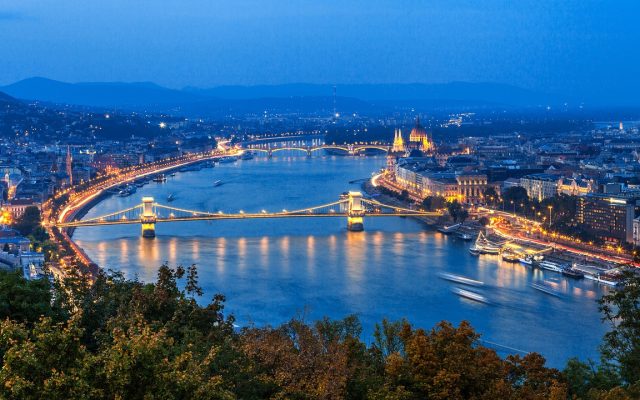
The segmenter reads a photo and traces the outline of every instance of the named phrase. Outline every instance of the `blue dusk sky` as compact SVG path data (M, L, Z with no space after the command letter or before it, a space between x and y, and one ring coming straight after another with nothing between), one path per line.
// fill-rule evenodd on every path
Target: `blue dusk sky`
M320 0L312 1L280 0L100 0L2 0L0 4L0 85L30 77L39 76L70 82L101 81L150 81L173 88L188 86L205 87L230 84L273 84L299 82L320 83L439 83L457 81L506 83L540 91L562 93L614 94L640 90L640 1L546 0L407 0L381 1Z

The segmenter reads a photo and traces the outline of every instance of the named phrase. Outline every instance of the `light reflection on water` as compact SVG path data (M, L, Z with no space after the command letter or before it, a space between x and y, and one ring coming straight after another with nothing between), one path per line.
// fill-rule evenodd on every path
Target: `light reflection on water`
M391 319L408 318L414 325L429 328L444 318L455 323L467 319L489 341L515 348L541 352L556 366L561 366L569 356L594 357L605 328L600 321L595 301L604 291L593 282L569 280L547 271L532 271L523 265L506 263L496 256L473 257L468 252L469 243L428 230L417 221L405 218L365 218L365 232L347 232L342 218L202 222L158 224L158 237L152 240L140 238L139 228L133 225L83 228L76 230L75 238L93 259L103 266L120 269L128 276L147 281L153 280L161 263L189 265L197 262L205 303L217 292L227 295L227 311L234 313L240 323L279 324L308 309L308 319L313 320L326 315L337 319L356 312L364 323L364 340L370 340L374 324L386 316ZM165 184L150 183L131 197L110 197L88 212L88 218L135 205L144 196L152 196L161 204L171 192L175 195L174 207L198 210L248 211L295 209L334 201L342 191L358 189L348 181L366 177L385 163L384 158L298 157L276 157L222 165L197 172L179 173ZM445 271L486 282L480 290L492 302L492 306L461 298L451 292L453 284L439 278L438 274ZM534 290L528 284L543 280L564 295L560 298ZM213 188L212 183L219 179L225 183Z

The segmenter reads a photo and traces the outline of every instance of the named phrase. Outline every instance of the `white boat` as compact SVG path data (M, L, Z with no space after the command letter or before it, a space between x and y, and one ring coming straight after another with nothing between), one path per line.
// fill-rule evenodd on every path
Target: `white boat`
M540 268L555 272L562 272L564 268L561 266L555 263L546 260L538 263L538 265Z
M476 280L475 280L462 276L449 273L442 273L438 275L440 276L439 277L445 280L462 284L473 286L483 286L484 282Z
M213 186L216 187L221 186L223 183L224 182L220 180L216 180L215 182L214 180Z
M167 196L167 201L170 202L174 200L175 200L175 195L172 193Z
M533 260L530 256L526 256L526 257L519 258L519 262L524 265L529 267L533 266Z
M486 304L490 304L489 303L488 299L484 296L478 293L468 290L455 287L456 288L452 288L452 292L462 297L482 303Z
M479 232L478 236L472 248L477 251L481 254L489 254L496 255L500 254L502 246L491 242L487 239L483 232Z
M616 287L620 285L620 281L616 281L609 277L598 274L595 275L591 274L585 274L584 277L586 279L592 280L597 282L603 284L614 287Z

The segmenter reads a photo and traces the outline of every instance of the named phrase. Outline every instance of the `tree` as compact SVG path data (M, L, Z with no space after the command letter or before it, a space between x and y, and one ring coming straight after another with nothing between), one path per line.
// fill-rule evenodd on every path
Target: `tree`
M14 224L14 228L19 231L21 235L26 236L31 235L37 228L41 228L41 222L40 211L38 207L34 206L29 206L25 208L25 209L23 214L18 218Z
M449 213L455 222L457 222L461 215L462 207L462 206L456 199L448 204L448 209Z
M52 316L54 313L50 306L51 300L51 293L49 281L46 279L32 280L26 280L20 271L6 271L0 269L0 319L10 319L13 321L32 324L37 322L41 316Z
M462 209L458 214L458 217L461 223L465 223L463 222L468 218L469 214L467 210L466 209Z
M512 202L515 204L522 204L529 205L529 198L525 189L521 187L509 187L504 193L502 197L504 202L508 204Z
M483 194L485 202L492 205L496 203L497 201L499 196L494 187L490 186L484 190Z
M640 334L640 276L630 272L626 272L624 278L625 283L623 289L609 292L599 300L599 307L604 316L604 320L610 322L611 330L605 336L601 351L605 362L613 366L620 376L623 382L627 384L633 384L640 383Z
M444 197L440 196L429 196L424 199L423 200L422 205L424 209L430 211L434 211L445 208L446 206L446 200Z

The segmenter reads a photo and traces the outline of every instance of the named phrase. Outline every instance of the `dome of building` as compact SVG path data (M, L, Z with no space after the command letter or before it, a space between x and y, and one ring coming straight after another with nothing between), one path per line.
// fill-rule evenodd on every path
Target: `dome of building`
M411 129L409 141L412 142L418 142L418 143L423 141L423 139L427 138L427 131L421 126L419 117L416 118L416 123L412 130Z

